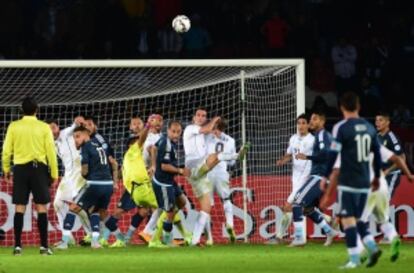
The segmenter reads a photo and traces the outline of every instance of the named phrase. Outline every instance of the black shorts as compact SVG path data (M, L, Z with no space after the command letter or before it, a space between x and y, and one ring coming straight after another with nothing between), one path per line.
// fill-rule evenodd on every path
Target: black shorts
M117 207L125 211L129 211L137 207L131 198L131 196L129 192L125 189L123 194L120 200L117 205Z
M48 170L48 166L42 163L28 162L30 163L15 165L13 168L13 204L22 205L27 205L29 198L30 193L34 194L33 195L33 199L36 204L46 204L50 202L50 196L49 187L51 183L51 179Z
M392 172L386 176L386 179L388 186L390 194L390 200L393 197L396 190L400 183L401 179L401 172Z
M364 209L366 205L368 193L366 192L352 192L344 190L338 187L337 198L339 205L339 211L338 215L342 217L354 217L358 219L362 216Z

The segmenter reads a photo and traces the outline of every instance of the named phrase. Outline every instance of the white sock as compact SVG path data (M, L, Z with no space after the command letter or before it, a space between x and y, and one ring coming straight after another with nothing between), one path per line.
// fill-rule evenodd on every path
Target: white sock
M238 157L239 156L238 153L219 153L218 156L218 160L221 161L227 161L236 160Z
M63 231L63 225L65 217L69 210L69 206L64 202L62 200L58 200L56 199L53 204L54 206L55 211L57 215L58 221L59 227L58 225L59 230Z
M152 214L150 219L144 229L143 232L147 234L151 234L152 235L156 227L157 223L158 220L162 212L162 210L158 208L159 209L154 210Z
M281 239L285 236L286 232L292 221L292 212L283 213L283 214L282 218L278 225L276 237Z
M213 240L211 228L211 219L210 215L209 215L205 225L205 231L207 235L207 240L211 240L211 241Z
M192 245L195 245L200 242L200 238L203 230L209 217L209 214L203 211L202 210L199 214L198 220L196 221L193 232Z
M229 226L233 228L234 227L233 214L233 205L230 200L225 200L223 204L224 214L225 212L226 224Z
M83 210L82 210L77 214L83 227L83 228L86 233L86 234L90 235L92 231L91 230L90 222L88 214Z
M380 229L381 227L381 231L385 234L384 235L388 240L392 240L399 235L398 234L393 224L389 222L387 222L382 224L381 223Z

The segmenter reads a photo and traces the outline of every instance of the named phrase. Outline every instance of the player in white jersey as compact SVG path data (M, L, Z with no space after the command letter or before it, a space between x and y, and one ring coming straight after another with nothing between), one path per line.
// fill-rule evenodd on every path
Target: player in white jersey
M399 247L401 243L399 236L394 226L389 219L389 207L390 199L389 188L384 173L381 172L379 188L375 191L371 188L368 194L367 202L361 217L361 221L368 222L371 215L374 216L377 223L380 227L385 236L391 243L391 261L394 262L399 258ZM406 175L410 182L414 181L414 177L403 159L381 144L380 151L382 162L391 162L397 166ZM374 177L373 162L374 158L373 154L370 152L370 175L371 181ZM341 162L340 156L338 155L334 168L339 169ZM358 242L358 249L362 252L364 248L362 242Z
M57 153L62 162L64 169L64 175L61 180L56 193L53 205L59 222L59 229L63 232L63 223L66 215L69 209L69 203L72 203L74 198L82 187L85 185L85 181L81 174L80 154L76 147L73 135L73 130L78 126L84 123L84 118L80 116L75 118L74 122L70 127L60 130L56 120L47 121L50 127L54 136ZM91 230L87 213L82 210L78 215L87 234L90 234Z
M160 124L150 129L146 140L143 146L143 156L146 167L148 171L148 174L151 178L155 172L155 167L152 163L152 158L156 157L155 151L153 148L158 141L161 137L161 132L163 124L163 118L160 114L155 116L160 120ZM162 210L161 209L157 209L152 212L151 217L145 227L138 235L144 242L149 243L151 239L158 220L161 214Z
M231 201L229 182L230 184L230 175L228 171L228 168L235 165L235 160L231 161L222 161L215 166L207 175L208 180L212 182L213 190L211 196L212 196L211 203L214 207L214 192L216 192L222 201L223 205L223 208L226 220L226 229L232 243L237 239L234 231L233 210L233 205ZM226 123L224 120L220 120L212 134L207 135L206 139L208 154L219 153L221 152L229 154L236 153L235 139L224 133L226 127ZM213 240L211 234L210 225L207 223L208 244L212 244Z
M212 189L211 183L207 177L207 173L221 161L228 161L238 159L242 160L246 154L250 144L246 142L239 153L228 154L226 153L214 153L209 155L205 141L205 137L215 129L217 123L220 119L220 117L215 117L209 122L207 122L207 111L203 108L198 108L193 117L193 123L185 128L183 137L185 156L185 166L191 170L191 175L188 180L192 186L194 194L200 203L201 210L193 231L192 245L199 245L201 234L209 220L211 207L210 193Z
M297 133L291 136L286 153L283 157L276 162L276 166L283 166L292 160L292 190L283 208L283 217L278 223L276 238L275 243L281 243L286 234L286 230L290 225L292 221L292 205L294 197L298 191L306 181L310 173L312 162L309 160L301 160L294 157L299 153L307 155L312 155L313 148L315 140L314 136L309 131L309 124L307 116L305 114L301 114L296 118L297 129ZM305 225L305 221L302 219L302 225ZM304 226L302 230L305 230Z

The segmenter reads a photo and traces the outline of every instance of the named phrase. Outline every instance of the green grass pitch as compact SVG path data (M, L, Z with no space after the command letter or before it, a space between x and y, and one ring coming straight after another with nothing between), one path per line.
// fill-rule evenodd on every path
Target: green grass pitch
M311 243L303 248L289 248L285 246L263 245L221 245L203 248L191 247L184 247L169 249L149 249L144 246L132 246L120 249L103 249L95 250L85 247L75 247L65 251L55 251L55 256L39 256L37 248L25 248L22 256L18 257L11 256L12 248L0 248L0 273L28 272L33 273L49 273L56 272L63 273L68 272L72 273L117 272L123 273L132 272L142 272L146 273L167 272L217 273L222 272L229 273L284 272L289 273L296 272L300 273L323 272L343 272L337 267L345 262L347 257L344 243L337 243L328 248L316 243ZM380 246L384 251L383 255L375 268L367 269L363 267L353 271L382 272L414 272L414 243L403 243L400 259L395 263L391 263L389 259L389 246Z

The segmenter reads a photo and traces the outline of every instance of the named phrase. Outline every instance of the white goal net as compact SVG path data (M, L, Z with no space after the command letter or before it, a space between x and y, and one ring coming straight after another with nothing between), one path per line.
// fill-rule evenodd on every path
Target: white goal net
M254 242L262 242L274 236L276 224L280 219L280 209L290 192L290 167L275 167L275 161L285 153L289 138L296 130L295 117L304 111L304 69L302 60L190 60L150 61L0 61L0 146L10 122L21 117L19 108L22 98L28 95L34 96L40 104L38 119L57 119L61 128L71 125L77 115L92 115L97 118L98 131L109 139L119 164L125 151L129 121L132 116L140 116L144 121L151 113L158 113L164 116L164 128L169 120L179 120L185 125L190 123L196 107L203 106L207 108L209 117L219 115L228 121L227 133L235 138L238 149L244 141L252 142L252 147L244 163L237 164L231 171L231 187L235 218L235 229L239 239ZM13 218L14 208L11 202L11 186L0 182L0 228L6 232L6 239L0 243L7 246L13 244ZM222 204L216 195L215 206L212 212L213 234L216 242L223 242L227 240ZM37 244L36 214L29 208L25 216L23 244ZM185 180L179 180L195 207L189 210L185 223L190 230L197 215L197 203L193 196L191 188ZM51 244L59 239L60 234L57 230L57 219L51 207L49 215ZM129 227L129 213L122 218L120 228L124 231ZM112 211L122 192L122 188L113 197L111 205ZM182 148L180 144L179 163L184 163Z

